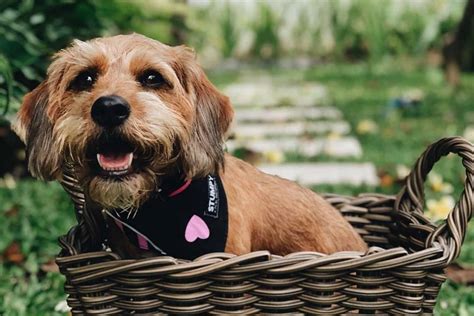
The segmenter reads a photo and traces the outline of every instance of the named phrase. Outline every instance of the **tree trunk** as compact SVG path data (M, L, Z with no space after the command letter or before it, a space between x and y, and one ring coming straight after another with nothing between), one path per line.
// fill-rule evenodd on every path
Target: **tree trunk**
M186 22L186 14L180 11L179 12L175 12L170 16L171 31L172 45L181 45L187 43L187 38L188 28ZM188 2L185 0L175 0L180 6L185 6Z
M461 20L454 36L448 36L443 50L445 77L449 84L456 86L460 83L460 70L470 71L474 71L474 0L468 0Z

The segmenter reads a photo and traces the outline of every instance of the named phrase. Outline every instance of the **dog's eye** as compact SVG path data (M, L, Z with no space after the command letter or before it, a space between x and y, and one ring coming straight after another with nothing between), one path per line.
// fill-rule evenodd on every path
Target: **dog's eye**
M138 81L145 87L153 88L157 88L162 86L166 84L166 81L161 74L153 70L150 70L146 71L138 77Z
M70 82L69 89L71 90L78 91L82 91L89 90L94 84L97 78L97 71L92 69L88 69L79 73L71 83Z

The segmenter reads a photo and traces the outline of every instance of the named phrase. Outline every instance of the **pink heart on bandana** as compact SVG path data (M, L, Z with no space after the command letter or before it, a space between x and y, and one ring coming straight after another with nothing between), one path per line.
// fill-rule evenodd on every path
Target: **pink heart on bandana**
M202 239L206 239L209 237L210 233L209 229L206 223L199 216L195 215L193 215L189 221L186 227L185 233L185 237L186 241L190 242L194 242L197 238Z

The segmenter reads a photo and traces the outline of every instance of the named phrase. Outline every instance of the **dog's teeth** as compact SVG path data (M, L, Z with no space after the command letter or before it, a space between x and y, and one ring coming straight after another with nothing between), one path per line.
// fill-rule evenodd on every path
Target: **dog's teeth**
M104 167L102 165L100 155L98 152L96 155L97 162L99 163L100 167L104 169Z
M126 159L127 157L127 160L125 164L121 166L107 166L107 164L103 154L98 153L96 156L97 156L97 160L99 165L104 171L113 172L120 172L127 171L132 165L133 160L134 156L132 153L128 153Z

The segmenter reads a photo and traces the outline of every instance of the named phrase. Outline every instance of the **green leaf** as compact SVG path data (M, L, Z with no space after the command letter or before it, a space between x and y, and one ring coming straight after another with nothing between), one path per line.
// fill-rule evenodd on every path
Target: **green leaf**
M11 92L12 94L12 84L13 80L10 66L7 60L4 56L0 54L0 78L1 80L0 85L2 88L0 91L4 91L4 95L2 95L2 98L4 103L2 104L3 108L2 115L5 115L7 112L9 107Z

